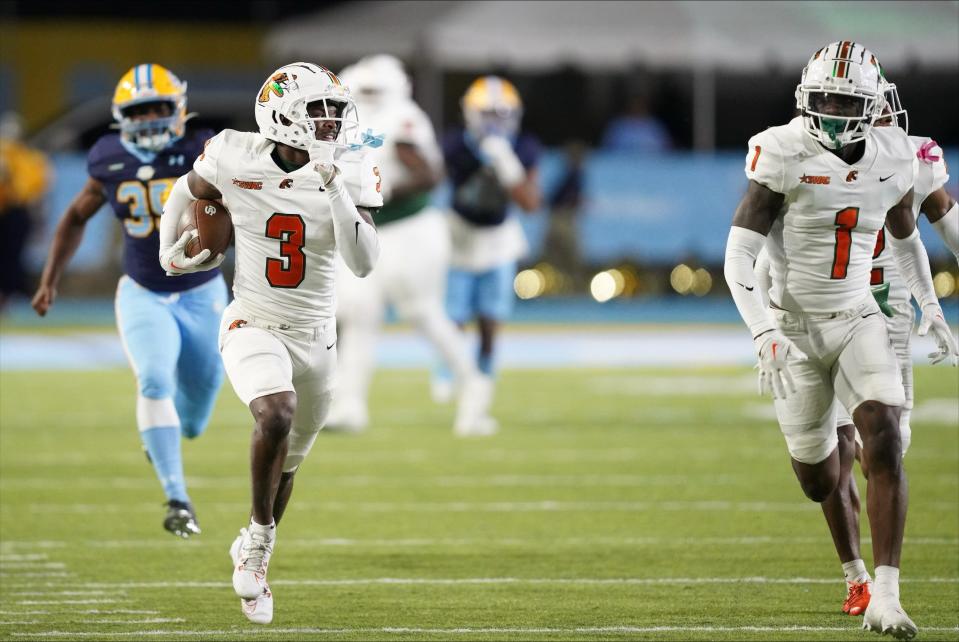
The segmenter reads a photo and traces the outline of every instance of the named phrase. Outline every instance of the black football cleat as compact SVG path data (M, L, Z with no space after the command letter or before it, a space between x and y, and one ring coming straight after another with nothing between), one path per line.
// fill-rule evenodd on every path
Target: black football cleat
M163 523L164 528L171 533L179 537L186 539L192 536L200 534L201 530L198 525L194 509L190 503L175 500L171 500L166 503L168 511Z

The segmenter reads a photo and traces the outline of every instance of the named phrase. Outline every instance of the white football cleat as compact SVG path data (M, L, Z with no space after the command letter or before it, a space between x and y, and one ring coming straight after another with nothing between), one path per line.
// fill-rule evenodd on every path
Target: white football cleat
M863 629L875 632L884 635L890 635L899 640L910 640L917 634L918 630L916 625L903 610L898 599L892 596L884 596L874 593L864 615Z
M255 599L247 599L241 598L241 610L250 622L260 624L270 624L273 617L273 597L269 586L265 585L263 591ZM230 554L235 568L239 566L242 543L247 529L241 529L241 535L236 538L230 548Z
M252 533L250 529L241 529L241 534L231 547L231 556L234 560L233 583L235 591L239 597L250 600L258 598L264 591L269 589L266 579L267 570L274 542L260 535ZM234 548L238 549L234 556Z
M358 433L364 432L369 424L369 414L363 399L335 398L323 428L327 432Z
M484 375L476 375L463 382L459 395L458 404L454 426L454 433L458 436L488 436L496 433L498 429L498 422L488 414L492 403L494 387L494 383L491 377Z
M439 404L446 404L451 402L454 396L455 388L453 380L435 377L430 380L430 387L431 397L434 403Z

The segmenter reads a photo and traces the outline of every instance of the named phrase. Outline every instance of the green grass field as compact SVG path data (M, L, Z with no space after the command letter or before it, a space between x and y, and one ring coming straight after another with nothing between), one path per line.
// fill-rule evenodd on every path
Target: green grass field
M456 440L450 431L452 408L430 403L425 371L378 372L374 388L374 429L360 436L322 434L299 475L290 509L281 524L269 575L277 603L273 625L260 628L245 621L231 586L228 547L248 515L249 413L226 385L206 435L184 446L188 478L204 534L181 542L161 529L163 495L140 449L134 423L134 382L130 372L0 372L0 639L19 639L545 640L642 639L867 640L880 638L860 630L862 620L838 612L846 589L819 507L802 498L768 401L755 396L754 374L747 368L722 369L530 370L503 372L496 408L503 432L486 440ZM919 367L913 445L907 459L911 499L903 566L902 601L926 640L959 639L959 382L956 369ZM872 567L867 536L863 556Z

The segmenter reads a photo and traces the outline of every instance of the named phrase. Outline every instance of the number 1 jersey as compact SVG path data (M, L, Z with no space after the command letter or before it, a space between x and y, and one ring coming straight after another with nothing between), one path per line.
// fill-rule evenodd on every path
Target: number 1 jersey
M233 293L242 308L250 314L282 325L310 327L335 316L334 257L336 245L329 199L323 188L323 182L310 163L292 172L284 172L270 156L276 144L257 133L225 130L209 141L194 165L194 171L221 191L223 203L231 214L236 244L236 259ZM376 170L368 156L359 152L347 152L336 161L354 203L359 207L376 208L382 205Z
M866 139L864 156L856 163L849 165L815 141L803 129L801 118L796 117L788 125L770 128L750 138L745 169L747 177L786 197L781 212L773 224L767 240L772 284L770 299L775 306L795 312L829 313L851 308L869 295L870 272L878 233L883 228L887 213L912 188L916 163L915 152L905 132L896 127L873 127Z

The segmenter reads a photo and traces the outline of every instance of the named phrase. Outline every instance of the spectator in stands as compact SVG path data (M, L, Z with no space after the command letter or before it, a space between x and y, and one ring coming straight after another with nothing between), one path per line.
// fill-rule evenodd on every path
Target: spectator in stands
M48 187L50 172L48 161L42 153L29 147L22 142L22 122L19 115L13 112L6 112L0 119L0 311L11 297L17 293L29 295L23 262L24 249L32 226L32 219Z
M671 137L667 129L650 111L647 95L635 93L630 99L626 111L608 124L602 138L601 147L606 150L650 153L666 151L672 147Z

